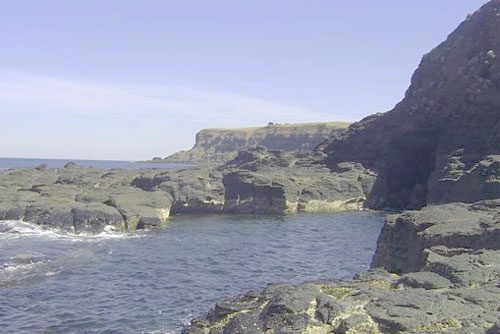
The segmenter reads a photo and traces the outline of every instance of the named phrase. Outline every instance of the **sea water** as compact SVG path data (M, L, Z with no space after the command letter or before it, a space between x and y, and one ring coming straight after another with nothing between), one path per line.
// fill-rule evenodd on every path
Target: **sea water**
M109 231L96 236L66 235L50 230L43 230L33 224L15 221L0 222L0 333L180 333L181 329L192 317L203 315L218 299L265 287L270 282L299 282L314 280L345 278L368 268L383 219L381 214L366 211L329 214L302 214L282 216L200 216L172 217L167 226L161 229L122 234Z
M58 168L62 167L69 162L73 162L80 166L84 166L108 169L120 168L125 169L156 168L179 168L188 167L191 165L172 163L161 163L157 162L153 163L144 162L128 161L106 160L92 160L70 159L44 159L22 158L8 158L0 157L0 171L12 168L25 167L35 167L45 163L50 168Z

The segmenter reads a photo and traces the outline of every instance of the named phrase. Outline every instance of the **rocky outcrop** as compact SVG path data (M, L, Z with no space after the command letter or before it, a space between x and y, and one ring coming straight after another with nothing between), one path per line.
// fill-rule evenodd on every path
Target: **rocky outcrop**
M344 133L330 139L321 145L321 149L328 155L327 161L333 170L339 161L356 161L377 172L379 177L368 200L369 207L419 208L427 204L444 203L451 201L471 202L500 196L500 169L499 165L500 143L500 3L495 0L487 4L463 23L442 43L424 57L413 77L405 98L392 110L386 113L371 116L353 125Z
M221 300L205 317L193 320L192 324L185 330L184 334L315 333L329 333L358 334L365 333L497 333L500 303L500 244L498 240L500 224L500 199L472 204L454 204L429 207L422 211L411 211L390 216L379 239L372 270L359 274L351 280L314 282L297 285L273 284L259 292L251 292L235 298ZM376 267L381 267L398 273L391 273Z
M356 164L341 164L345 170L334 174L311 155L299 156L277 151L269 151L262 147L242 151L233 161L217 168L208 166L183 169L104 170L67 164L64 168L54 169L44 167L15 169L0 172L0 220L26 220L43 226L56 228L72 233L99 233L108 227L119 231L132 230L165 224L169 216L181 214L240 213L281 214L300 211L332 211L361 209L375 177L373 173Z
M225 190L222 181L223 173L211 168L189 168L191 169L171 170L164 170L155 174L147 174L136 177L131 184L149 193L160 191L169 194L172 199L172 205L170 213L174 215L178 214L223 213Z
M337 211L362 209L367 195L371 189L376 176L370 171L357 164L344 163L339 165L339 172L333 173L318 161L322 158L311 154L298 155L288 154L281 151L268 151L262 147L241 151L236 159L221 167L225 171L223 181L225 188L225 204L224 211L234 213L275 213L305 211Z
M482 249L495 250L500 250L500 199L487 201L481 201L473 204L455 203L443 205L429 206L418 211L407 211L402 214L388 218L379 238L377 251L373 260L373 267L383 267L392 272L402 272L419 271L429 266L429 259L435 259L440 256L451 256L459 254L471 253Z
M264 127L260 127L240 129L205 129L200 131L196 135L195 145L190 150L177 152L165 158L156 158L152 160L156 162L207 163L221 163L226 162L235 158L239 150L254 146L263 146L270 150L281 150L287 152L304 152L311 151L320 143L329 137L343 132L350 123L334 122L325 122L323 123L283 124L270 124Z
M115 170L111 171L85 167L80 167L72 164L60 169L38 168L25 168L9 170L0 173L0 220L24 220L44 226L56 228L73 233L100 233L108 226L117 230L131 230L148 225L159 225L166 222L171 207L172 199L167 193L151 192L146 192L138 188L130 187L131 182L136 176L136 171ZM147 174L147 170L138 173Z

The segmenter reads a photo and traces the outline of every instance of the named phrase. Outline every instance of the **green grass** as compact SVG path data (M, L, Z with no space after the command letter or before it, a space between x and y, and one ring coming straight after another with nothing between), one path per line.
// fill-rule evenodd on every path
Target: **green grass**
M254 132L259 130L268 129L292 129L309 128L307 127L315 128L321 126L336 128L346 128L353 123L345 122L313 122L309 123L295 123L277 124L269 126L252 127L244 128L210 128L204 130L211 131L223 131Z

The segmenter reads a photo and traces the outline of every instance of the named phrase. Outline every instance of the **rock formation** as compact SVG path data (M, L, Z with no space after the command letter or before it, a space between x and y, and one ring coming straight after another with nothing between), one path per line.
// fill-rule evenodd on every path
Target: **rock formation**
M236 159L219 168L225 171L223 181L225 188L225 202L224 211L232 213L276 213L306 211L336 211L361 209L375 179L375 175L358 164L345 163L342 170L337 173L331 173L327 167L319 163L318 158L311 154L299 156L278 151L268 151L262 147L241 151Z
M405 97L394 109L386 113L370 116L350 127L347 132L332 138L322 145L331 168L335 170L335 164L340 161L356 161L377 172L379 176L368 201L371 207L418 208L431 203L444 203L452 201L473 202L481 199L500 197L500 11L497 1L492 1L465 21L441 44L424 56L418 69L414 74Z
M14 169L0 172L0 220L24 220L74 233L101 233L108 225L119 231L162 225L171 214L240 213L281 214L300 211L332 211L361 209L376 175L357 164L343 163L343 172L333 173L311 154L300 156L288 154L281 151L268 151L263 146L241 151L236 159L218 167L209 166L181 169L108 170L78 166L71 163L62 168L56 169L43 167Z
M324 123L282 124L275 124L271 123L264 127L260 127L240 129L205 129L200 131L196 135L195 145L189 151L181 151L171 155L163 159L159 158L152 159L154 162L201 163L223 163L235 158L239 150L254 146L262 146L270 150L281 150L287 152L303 152L312 151L317 145L331 136L343 132L349 125L349 123L337 122L326 122Z

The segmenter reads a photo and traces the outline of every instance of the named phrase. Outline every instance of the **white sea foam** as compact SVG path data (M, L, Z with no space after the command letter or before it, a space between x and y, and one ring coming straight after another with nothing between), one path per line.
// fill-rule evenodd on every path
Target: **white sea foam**
M29 255L22 255L16 258L11 257L7 263L0 265L0 288L3 287L19 284L24 281L41 277L48 277L56 275L60 273L60 265L57 261L50 259L41 259L37 256L30 257Z
M27 222L10 220L8 221L0 221L0 238L13 239L29 237L41 237L49 239L58 239L76 242L109 239L122 239L135 238L144 236L144 233L135 232L133 233L126 233L117 231L115 227L111 226L106 226L103 232L96 234L81 233L77 234L66 232L51 228L43 227L39 225Z
M190 324L192 319L193 319L193 314L190 313L185 316L185 317L181 319L182 324L186 326Z

